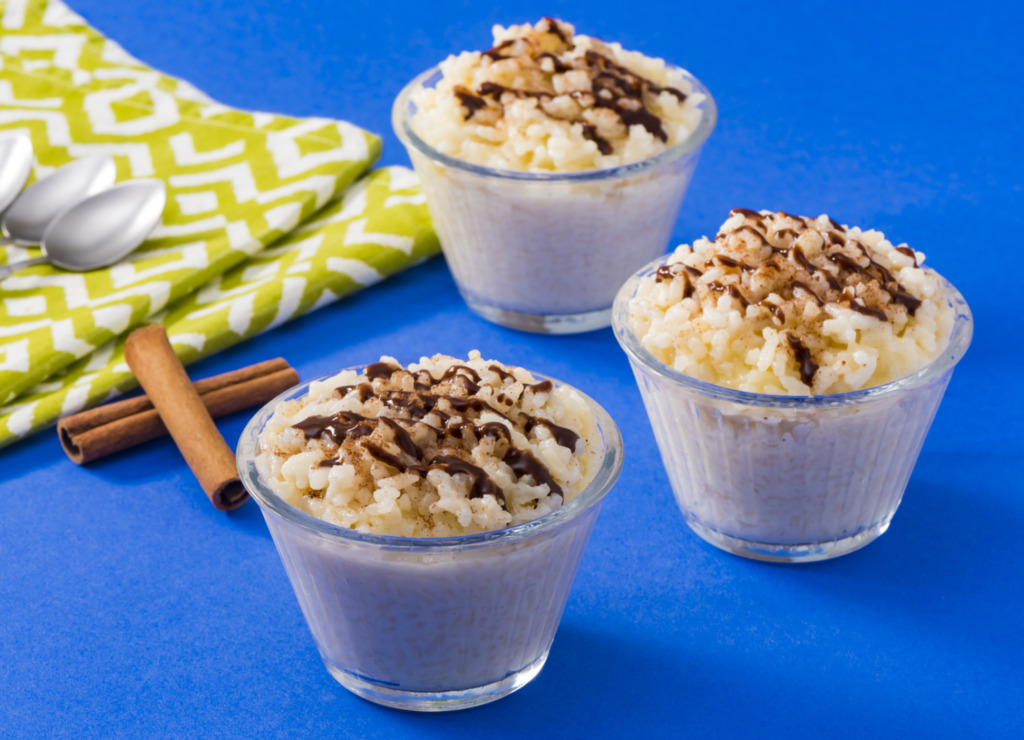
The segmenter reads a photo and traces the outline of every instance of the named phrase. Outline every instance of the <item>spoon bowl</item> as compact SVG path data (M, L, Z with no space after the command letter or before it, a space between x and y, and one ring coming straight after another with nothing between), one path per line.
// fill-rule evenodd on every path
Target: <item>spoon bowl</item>
M48 226L68 207L111 186L116 178L116 166L112 157L103 155L76 160L61 167L48 176L35 183L18 195L0 220L0 230L7 239L15 242L35 244L40 242Z
M140 245L159 222L166 203L166 187L162 181L154 179L141 179L121 183L79 202L59 215L46 230L40 243L45 256L54 266L73 271L86 271L110 265L120 260Z
M27 137L21 134L0 138L0 213L4 212L18 196L24 187L30 174L33 161L33 151L31 140Z

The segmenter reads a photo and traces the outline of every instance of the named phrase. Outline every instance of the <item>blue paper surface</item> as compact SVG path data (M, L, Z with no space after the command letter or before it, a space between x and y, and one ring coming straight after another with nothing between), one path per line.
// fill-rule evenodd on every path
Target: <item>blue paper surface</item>
M487 324L464 307L440 258L189 368L196 378L281 355L306 379L388 354L407 361L438 351L463 356L471 349L561 378L591 394L619 423L627 447L624 473L602 510L547 665L533 684L491 706L449 715L422 716L376 707L348 693L327 675L255 503L225 515L212 509L169 439L81 468L66 460L52 431L0 452L0 732L6 737L738 737L1020 737L1024 732L1024 567L1016 539L1024 529L1020 384L1024 359L1017 312L1024 217L1021 141L1024 9L1017 3L686 3L625 5L605 2L359 3L204 0L71 0L73 9L136 56L233 106L346 119L384 135L383 164L409 163L390 127L390 102L408 79L452 52L488 46L490 26L557 15L584 32L678 63L709 85L721 111L675 228L676 243L715 232L732 207L780 209L877 229L916 248L966 296L975 316L975 341L955 373L891 529L872 545L835 561L805 566L778 566L746 561L711 548L690 532L676 509L628 363L608 330L570 337L538 337ZM243 412L218 423L232 446L248 417Z

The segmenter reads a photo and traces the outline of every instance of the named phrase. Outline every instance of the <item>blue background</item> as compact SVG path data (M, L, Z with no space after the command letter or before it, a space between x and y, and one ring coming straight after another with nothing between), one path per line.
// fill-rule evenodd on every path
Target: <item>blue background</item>
M918 249L964 293L976 316L975 342L955 374L890 531L863 550L831 562L799 567L753 563L716 550L692 535L676 510L627 361L608 330L562 338L528 335L490 325L465 309L440 258L192 367L194 378L282 355L307 378L390 354L409 360L438 351L462 356L471 349L551 374L584 389L606 407L621 426L628 454L620 483L606 500L546 668L531 685L494 705L450 715L424 716L380 708L346 693L324 670L255 503L227 515L214 511L168 439L81 469L68 461L49 430L0 454L0 735L27 737L143 736L556 737L1021 736L1024 732L1021 417L1022 122L1024 118L1021 42L1024 14L1019 3L614 3L602 2L378 3L200 0L70 0L89 22L152 66L189 80L225 104L292 114L342 117L384 135L384 164L409 162L389 126L390 103L405 81L453 51L487 47L491 25L559 15L584 32L678 63L707 83L721 110L675 230L676 243L714 232L733 206L780 209L877 229ZM243 413L219 423L232 446L248 417Z

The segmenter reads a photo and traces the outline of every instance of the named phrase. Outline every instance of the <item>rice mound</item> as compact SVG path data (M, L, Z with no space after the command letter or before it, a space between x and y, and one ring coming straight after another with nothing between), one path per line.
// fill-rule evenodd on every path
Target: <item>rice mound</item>
M699 105L707 97L695 91L681 71L655 58L583 35L575 35L573 25L547 17L536 23L493 28L494 46L486 51L468 51L448 58L439 65L443 76L435 88L422 88L411 96L417 110L410 122L421 139L448 156L488 167L536 172L569 172L613 167L647 159L686 139L697 127L703 115Z
M843 227L823 214L815 219L765 211L734 209L714 240L703 238L677 248L655 275L644 278L629 306L629 325L652 355L680 372L709 383L748 392L783 395L833 394L878 386L912 374L937 358L949 341L955 313L939 275L922 267L924 255L904 245L894 246L878 231Z
M312 383L306 396L280 404L261 433L256 464L264 482L285 501L314 516L349 529L380 534L421 537L445 537L486 532L526 522L553 511L580 493L596 473L599 444L597 425L582 396L573 389L537 379L524 369L484 359L474 350L466 361L439 354L404 367L389 356L359 372L347 369L330 378Z

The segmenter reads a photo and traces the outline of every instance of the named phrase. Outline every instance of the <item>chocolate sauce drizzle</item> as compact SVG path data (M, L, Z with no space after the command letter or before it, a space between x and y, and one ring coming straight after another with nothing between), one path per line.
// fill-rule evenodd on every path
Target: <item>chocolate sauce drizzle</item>
M509 465L518 478L532 477L536 485L546 484L549 488L549 493L563 496L563 491L552 478L547 468L528 450L520 450L516 448L510 448L503 458L504 462Z
M528 435L536 426L542 426L549 431L557 444L570 450L575 452L577 444L580 438L578 434L568 428L557 425L553 422L543 417L527 417L524 428Z
M298 422L292 426L303 432L307 438L314 438L326 435L335 445L340 446L347 437L357 438L371 434L375 428L372 420L352 412L342 411L330 416L313 416Z
M488 366L488 370L489 370L495 373L504 381L515 381L515 376L497 364L492 364Z
M400 368L385 362L379 362L368 365L365 369L364 374L370 381L378 378L390 378L394 372Z
M616 113L627 127L639 123L650 133L663 142L667 142L668 137L661 124L660 118L648 110L643 100L643 93L647 92L656 95L664 91L671 93L681 102L685 101L686 95L677 89L670 87L661 87L617 64L607 57L593 50L587 50L583 56L590 67L600 70L596 77L592 80L592 88L595 95L595 106L609 109Z
M745 208L732 208L729 213L730 217L738 214L750 219L757 221L759 224L763 221L764 215L757 211Z
M546 59L551 61L553 71L560 74L568 71L572 68L560 60L555 54L548 52L543 52L537 56L538 61L542 59Z
M516 39L506 39L495 46L483 52L482 55L496 61L505 58L505 55L501 52L510 47L515 43Z
M568 38L565 34L557 20L548 16L542 17L542 20L545 24L545 30L557 36L563 44L571 44Z
M343 397L353 390L358 390L360 402L364 402L373 395L373 387L368 383L361 383L357 385L341 386L335 390Z
M800 339L787 331L786 336L787 341L794 354L795 358L800 368L801 381L811 388L813 385L813 380L819 366L813 360L810 352Z
M655 273L655 282L657 283L668 282L674 279L682 273L675 271L676 264L665 264L658 267Z
M543 71L542 60L551 61L553 73L560 74L576 69L587 71L591 81L591 90L575 90L567 93L585 108L591 106L612 110L625 126L640 125L653 136L664 142L669 141L660 118L649 109L644 100L644 94L656 96L665 91L684 103L688 95L671 86L660 86L620 65L607 56L592 49L584 51L582 59L566 59L550 51L537 52L533 58ZM479 110L486 106L488 98L500 104L503 96L508 93L516 98L552 99L557 96L553 91L513 88L490 81L481 84L475 92L457 87L454 93L466 111L465 119L469 120ZM573 123L581 123L584 138L594 142L602 155L609 155L614 151L613 145L599 133L596 127L579 117L565 119ZM519 54L525 44L517 44L518 39L508 39L481 53L488 59L497 61ZM545 16L543 31L555 35L566 52L575 50L575 44L555 19Z
M885 313L881 311L872 309L863 304L860 300L855 298L850 301L850 308L858 313L875 318L881 321L886 321Z
M708 284L708 289L713 292L727 292L731 297L739 302L742 308L746 308L750 303L735 284L725 285L716 281Z
M442 470L450 475L462 474L470 477L472 483L469 496L471 499L491 495L504 509L506 501L502 489L493 482L483 469L452 455L436 455L427 463L407 462L398 456L388 452L372 442L367 442L364 446L375 459L402 472L414 472L423 476L431 470Z
M550 392L553 388L553 383L549 380L545 380L534 384L529 384L524 387L535 393L545 393Z
M597 129L592 125L584 122L582 126L583 136L587 139L592 141L597 145L599 152L603 155L608 155L612 153L613 149L611 143L597 133Z
M468 120L480 109L486 108L487 104L484 99L473 94L468 90L461 86L454 87L454 94L466 111L464 115L464 120Z
M481 377L477 371L465 365L452 365L437 379L424 369L413 375L415 391L383 390L378 395L384 408L405 414L397 419L383 414L373 418L346 411L327 416L311 416L292 425L310 439L321 438L340 448L348 439L356 440L376 460L403 473L412 472L422 476L435 469L468 476L472 481L470 499L491 494L504 509L506 505L505 492L479 467L452 454L436 454L428 460L422 448L415 442L406 425L418 425L430 431L439 443L445 439L474 440L477 445L486 438L492 439L497 449L506 448L502 459L520 479L529 475L536 485L547 485L551 494L564 495L546 467L529 452L512 447L512 434L504 423L493 421L477 424L472 417L487 412L493 413L518 426L529 436L536 427L544 427L556 443L575 453L580 438L578 434L545 418L520 412L515 420L495 409L486 401L473 395L480 391ZM395 373L408 371L385 362L378 362L367 367L364 373L371 380L391 378ZM398 454L391 452L375 442L361 439L373 434L381 426L387 427ZM358 388L363 403L375 393L369 382L337 388L342 396ZM469 395L465 397L435 393L434 388L442 383L462 386ZM534 393L550 392L554 386L550 380L523 386ZM515 380L514 375L497 365L488 367L504 381ZM329 467L341 463L333 456L321 461L320 467ZM430 413L440 421L440 428L422 421ZM443 411L448 407L455 416Z
M801 295L806 296L820 308L829 303L843 305L860 314L884 322L889 320L885 310L885 300L878 301L878 292L857 290L863 286L875 286L888 295L888 304L903 305L910 316L914 316L922 301L909 294L890 271L876 260L867 246L849 234L846 228L829 218L830 229L824 235L823 257L834 267L813 264L796 243L804 231L814 228L814 221L780 211L775 214L765 214L745 208L733 208L729 217L741 215L748 222L717 234L715 242L725 243L729 236L745 233L755 236L761 245L772 249L772 257L755 266L728 255L716 254L715 259L720 265L743 272L754 272L764 269L782 269L778 259L789 259L806 274L827 284L826 296L803 280L793 279L787 286L788 296L781 290L783 300ZM737 284L729 282L725 277L703 284L706 290L713 293L727 293L740 303L742 308L753 305L767 309L781 327L786 324L786 316L781 306L767 300L752 302L740 290ZM814 362L811 352L797 336L786 331L787 343L799 366L802 381L810 387L819 366ZM690 279L701 276L701 271L691 265L673 263L660 266L655 273L655 283L685 279L684 297L689 297L694 289ZM776 228L774 239L790 238L789 247L776 246L768 237L773 224ZM902 245L896 250L914 259L914 267L918 266L914 250ZM798 223L796 228L788 224L782 229L774 219L780 216ZM715 263L710 261L705 266L710 267Z
M896 247L896 251L910 257L913 261L914 267L919 267L917 260L915 251L909 247L905 246Z

